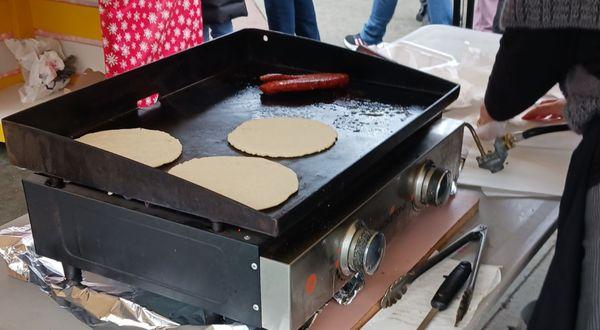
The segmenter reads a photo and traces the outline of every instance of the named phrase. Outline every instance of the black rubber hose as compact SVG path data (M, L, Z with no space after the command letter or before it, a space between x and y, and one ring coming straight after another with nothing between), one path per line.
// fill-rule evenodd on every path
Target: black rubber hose
M549 133L565 131L571 130L567 124L560 124L562 125L557 125L547 126L537 127L526 130L522 133L523 138L526 139L536 136Z

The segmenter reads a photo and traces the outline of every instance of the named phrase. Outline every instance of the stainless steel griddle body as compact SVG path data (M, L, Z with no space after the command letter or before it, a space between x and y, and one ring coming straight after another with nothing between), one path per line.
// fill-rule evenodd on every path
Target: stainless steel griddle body
M440 119L442 109L459 96L457 85L384 60L305 39L259 30L244 30L42 104L3 120L9 158L13 164L38 172L24 183L37 253L63 262L68 275L76 280L81 268L235 319L246 324L273 329L298 328L338 290L363 263L374 230L389 231L422 200L434 200L439 192L440 182L457 176L463 125L458 122ZM241 155L226 144L227 133L247 119L274 116L294 116L316 119L336 127L340 138L330 151L293 160L276 160L296 171L300 180L300 191L279 207L259 212L165 172L174 164L197 157L216 155ZM76 137L99 129L138 127L163 130L178 138L183 144L183 155L176 161L157 170L119 156L75 141ZM346 90L264 98L257 88L257 75L273 72L320 72L349 72L352 82ZM136 110L135 101L156 92L161 96L157 109ZM353 240L348 231L362 234L367 241Z

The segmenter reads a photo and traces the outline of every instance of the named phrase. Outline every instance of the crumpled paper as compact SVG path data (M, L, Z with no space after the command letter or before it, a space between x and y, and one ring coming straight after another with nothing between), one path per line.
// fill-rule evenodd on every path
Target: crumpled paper
M55 39L39 37L35 39L9 39L3 40L20 65L22 74L25 81L24 85L19 90L20 98L22 103L29 103L42 98L62 89L69 83L70 77L74 72L73 66L68 64L75 59L72 57L66 57L59 42Z
M61 306L68 309L79 320L92 327L99 327L107 325L127 326L145 329L179 329L202 330L249 330L248 326L237 324L196 325L203 320L209 320L200 309L173 301L94 274L84 272L84 279L81 283L77 284L66 281L61 263L55 260L37 255L34 248L30 225L19 227L10 227L0 231L0 257L6 261L9 271L9 275L18 279L36 284L47 293ZM141 305L136 301L144 301L155 306L161 306L165 314L184 322L177 322ZM197 324L192 326L183 324Z

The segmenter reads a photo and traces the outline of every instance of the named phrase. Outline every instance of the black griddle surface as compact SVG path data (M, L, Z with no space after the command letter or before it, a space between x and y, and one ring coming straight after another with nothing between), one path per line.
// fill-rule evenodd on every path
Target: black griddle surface
M290 72L289 68L263 67L255 74L243 76L235 73L219 75L209 80L194 85L162 99L160 109L151 110L141 114L137 112L116 120L98 129L107 129L140 127L165 131L179 139L183 146L182 156L174 162L160 168L166 171L179 163L199 157L218 156L251 156L235 149L228 144L226 136L240 124L251 119L275 117L299 117L316 120L334 127L339 135L334 147L320 153L298 158L270 158L294 170L299 179L299 191L283 204L265 211L275 218L280 218L307 198L327 186L329 182L351 167L381 143L399 132L424 112L424 106L403 103L400 97L396 97L397 104L390 103L393 99L377 101L369 90L370 86L355 82L349 90L329 91L270 96L263 96L258 87L258 72ZM259 64L252 64L251 68L236 68L234 72L254 72Z

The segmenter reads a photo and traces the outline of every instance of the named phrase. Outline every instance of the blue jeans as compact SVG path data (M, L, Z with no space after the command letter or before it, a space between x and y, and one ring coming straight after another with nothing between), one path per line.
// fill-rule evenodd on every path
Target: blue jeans
M265 0L265 7L268 21L269 29L293 35L296 35L313 39L320 40L313 0Z
M428 0L428 10L429 20L430 24L438 24L451 25L452 21L453 7L452 9L453 1L451 0Z
M203 30L204 41L208 41L208 40L217 38L228 34L233 32L233 26L231 20L223 23L205 24ZM209 28L210 30L210 39L209 36Z
M361 39L366 43L370 45L373 44L378 44L381 42L386 30L387 25L391 20L395 10L398 0L374 0L370 16L368 20L360 34Z
M364 26L360 34L362 40L368 44L377 44L381 42L386 30L386 28L394 13L398 0L374 0L370 16L367 22ZM428 0L428 10L429 20L431 24L445 24L450 25L452 22L452 0Z

